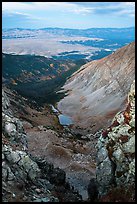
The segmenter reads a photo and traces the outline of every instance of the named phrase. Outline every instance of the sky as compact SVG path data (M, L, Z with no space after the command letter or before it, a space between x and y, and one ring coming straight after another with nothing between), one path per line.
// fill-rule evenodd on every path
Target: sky
M2 2L2 28L29 28L33 29L39 28L54 27L78 29L95 28L105 28L109 27L112 28L135 27L135 2Z

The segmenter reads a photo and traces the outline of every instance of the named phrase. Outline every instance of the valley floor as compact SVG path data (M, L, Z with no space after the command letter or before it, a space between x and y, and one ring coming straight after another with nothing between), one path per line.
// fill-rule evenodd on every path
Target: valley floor
M90 179L95 176L95 170L96 166L95 159L96 152L95 147L97 140L89 134L89 138L86 137L82 139L78 139L76 135L71 133L71 129L67 127L68 128L64 128L54 119L58 119L51 113L46 114L35 111L35 116L32 120L32 123L25 122L24 126L27 134L28 142L28 150L33 156L45 158L48 162L53 163L54 166L60 168L64 170L66 174L67 180L82 196L85 201L88 198L87 189ZM32 126L34 123L34 121L37 122L37 125ZM89 140L90 137L90 142Z

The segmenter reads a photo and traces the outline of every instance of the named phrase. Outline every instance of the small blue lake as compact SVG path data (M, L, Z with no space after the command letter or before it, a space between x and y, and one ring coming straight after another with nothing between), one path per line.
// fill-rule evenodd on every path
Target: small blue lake
M73 122L71 118L72 117L66 116L68 115L59 114L59 111L52 105L51 104L52 111L57 114L59 119L59 123L64 126L70 125L74 123Z
M58 116L60 124L66 126L64 125L69 125L73 124L73 121L72 120L69 116L61 114Z

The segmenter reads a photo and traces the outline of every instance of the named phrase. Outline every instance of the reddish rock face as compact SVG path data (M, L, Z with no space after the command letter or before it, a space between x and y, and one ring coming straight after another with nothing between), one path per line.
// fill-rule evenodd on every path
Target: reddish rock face
M88 63L81 67L81 69L74 73L70 79L66 83L63 87L65 91L68 91L68 95L58 103L58 108L62 113L67 114L71 116L76 126L78 126L91 129L94 132L103 127L110 125L112 119L117 112L123 110L127 102L127 95L129 91L131 84L135 77L135 42L130 43L130 44L119 49L114 53L104 58L99 60L95 60Z

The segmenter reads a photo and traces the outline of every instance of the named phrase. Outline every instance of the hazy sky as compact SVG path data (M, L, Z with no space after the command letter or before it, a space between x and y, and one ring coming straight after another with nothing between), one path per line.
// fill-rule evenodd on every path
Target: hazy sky
M135 2L2 2L2 27L5 28L38 28L51 27L74 28L81 28L104 27L130 27L135 26Z

